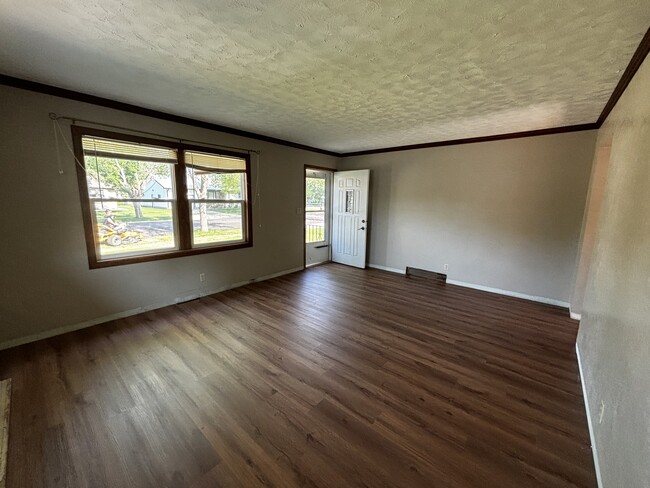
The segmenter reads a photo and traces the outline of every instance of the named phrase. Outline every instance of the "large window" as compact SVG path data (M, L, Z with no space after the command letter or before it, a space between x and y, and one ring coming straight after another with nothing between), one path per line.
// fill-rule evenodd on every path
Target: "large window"
M248 155L160 140L150 139L73 126L75 153L79 161L78 174L90 267L100 267L252 246L250 195L250 165Z
M191 207L193 225L192 242L194 246L206 246L221 242L240 241L244 239L244 218L246 202L246 161L240 158L192 151L185 151L186 177L189 203Z

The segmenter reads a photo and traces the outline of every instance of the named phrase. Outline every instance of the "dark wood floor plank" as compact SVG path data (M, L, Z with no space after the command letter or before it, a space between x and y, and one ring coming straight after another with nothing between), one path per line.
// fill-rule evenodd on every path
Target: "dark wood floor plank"
M374 270L362 270L330 264L206 297L0 352L0 378L12 378L13 386L8 465L8 487L164 487L187 488L228 487L475 487L596 487L574 347L577 326L561 308Z

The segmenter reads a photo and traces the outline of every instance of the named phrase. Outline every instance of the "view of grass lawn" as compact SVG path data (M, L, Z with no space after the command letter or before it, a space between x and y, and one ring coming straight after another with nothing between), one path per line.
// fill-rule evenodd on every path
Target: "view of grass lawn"
M172 225L172 209L141 206L142 218L136 218L133 206L129 204L119 204L117 209L113 210L113 218L119 224L127 224L127 231L140 235L140 239L136 242L123 242L117 246L112 246L105 242L100 243L100 255L104 257L119 256L148 251L164 251L174 249L176 244L174 240ZM218 222L217 226L221 228L204 231L193 229L193 240L194 244L202 245L230 241L243 241L243 231L236 223L229 223L232 219L241 214L241 207L219 207L215 209L209 209L209 215ZM105 218L105 209L96 209L96 220L98 224L102 224ZM194 216L195 225L198 225L198 216ZM219 218L220 213L223 217ZM214 225L214 221L210 226Z
M170 208L160 208L143 206L141 207L143 218L137 218L133 206L129 204L118 204L118 208L113 211L113 218L119 223L126 223L142 221L155 221L170 220L173 216ZM222 207L214 209L210 209L210 213L216 213L232 215L238 215L242 212L239 206L233 207ZM102 223L105 216L105 209L96 209L96 223Z
M324 227L317 226L313 226L309 225L306 229L306 243L320 242L324 240Z
M132 205L119 204L117 208L113 213L116 221L127 223L132 222L136 222L140 220L170 220L172 212L171 209L167 208L145 207L143 203L142 208L142 218L135 217L135 211Z
M216 210L216 212L224 214L227 214L240 215L242 209L238 206L228 207L221 207L215 208L215 206L212 206L212 211ZM226 204L221 204L224 205Z
M105 243L100 244L100 252L102 256L113 256L133 253L143 251L162 251L174 248L174 241L172 235L150 237L135 243L124 243L119 246L111 246ZM226 230L194 231L194 244L203 244L242 240L243 237L241 229L224 229Z
M141 218L136 218L135 211L132 205L128 204L118 204L118 208L113 211L113 218L119 223L125 223L141 221L143 220L148 221L170 220L172 215L171 209L163 208L147 207L143 205L141 208L143 217ZM105 209L96 209L96 218L97 223L101 223L104 221L105 213Z
M232 229L214 230L206 231L195 230L193 240L194 244L204 244L228 241L232 241L243 240L242 230L238 228Z
M161 251L173 249L175 246L173 235L165 235L163 236L149 237L145 240L134 243L124 243L119 246L112 246L105 243L100 244L100 252L101 256L113 256L132 253L142 251Z

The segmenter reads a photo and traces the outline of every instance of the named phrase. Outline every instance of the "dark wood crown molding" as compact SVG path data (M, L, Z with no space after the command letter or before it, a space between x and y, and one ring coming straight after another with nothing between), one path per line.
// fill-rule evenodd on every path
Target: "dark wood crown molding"
M40 83L6 75L0 73L0 84L77 101L159 119L217 131L271 143L328 155L338 157L339 153L256 133L182 116L172 114L127 103Z
M624 92L650 51L650 27L646 32L639 45L633 55L627 67L600 115L597 121L598 127L602 125Z
M598 128L596 123L585 124L568 126L526 131L494 135L434 142L392 147L374 149L344 153L341 157L349 157L376 154L390 152L420 149L485 142L538 136L580 131L593 130Z
M176 115L109 99L0 74L0 84L74 100L132 113L240 136L337 157L348 157L383 153L494 141L599 129L624 92L650 51L650 27L646 32L613 92L596 122L583 124L519 132L416 144L340 153L297 143L204 121Z
M6 75L0 74L0 84L17 88L73 100L159 119L231 134L332 156L337 157L345 157L417 149L492 141L585 130L597 129L596 123L552 128L530 131L434 142L343 153L339 153L259 134L160 111L70 90Z

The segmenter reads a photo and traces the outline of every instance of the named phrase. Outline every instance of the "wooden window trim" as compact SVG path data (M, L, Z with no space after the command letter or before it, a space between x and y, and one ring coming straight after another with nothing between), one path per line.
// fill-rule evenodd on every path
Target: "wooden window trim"
M132 264L202 254L253 247L251 172L250 154L217 149L203 146L150 138L74 125L71 127L74 153L76 160L77 175L89 268L93 269ZM85 169L85 161L82 143L83 136L99 137L117 140L177 149L177 161L174 166L176 189L175 211L177 223L175 231L177 233L179 249L101 260L97 254L95 235ZM246 164L246 198L243 204L243 229L245 233L245 242L208 245L192 248L191 237L192 232L189 201L187 197L186 168L184 157L185 151L198 151L211 154L236 157L244 159Z

